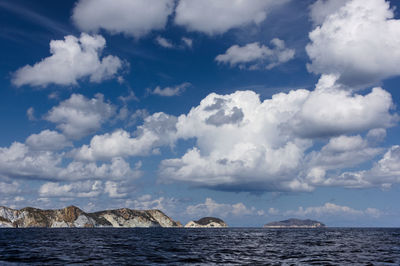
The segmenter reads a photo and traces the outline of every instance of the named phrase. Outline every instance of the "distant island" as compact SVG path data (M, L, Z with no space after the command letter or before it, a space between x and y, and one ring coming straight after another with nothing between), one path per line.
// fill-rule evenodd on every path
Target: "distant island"
M290 219L276 222L272 222L264 225L264 228L317 228L326 227L324 226L326 225L321 222L313 220L305 219L307 220L295 219L294 218Z
M188 222L185 226L187 228L213 228L228 227L226 223L222 220L218 218L212 217L205 217L196 221L192 221Z

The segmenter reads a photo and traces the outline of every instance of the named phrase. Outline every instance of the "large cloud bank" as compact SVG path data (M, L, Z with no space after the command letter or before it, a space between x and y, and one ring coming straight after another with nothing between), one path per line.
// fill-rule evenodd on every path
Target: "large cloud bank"
M384 0L363 0L341 1L332 0L323 2L319 1L312 6L311 16L315 23L319 24L309 35L311 42L307 45L306 50L311 60L308 69L316 74L339 74L341 83L352 86L363 86L375 83L385 78L395 76L400 74L399 64L400 60L400 21L394 18L394 13L389 3Z

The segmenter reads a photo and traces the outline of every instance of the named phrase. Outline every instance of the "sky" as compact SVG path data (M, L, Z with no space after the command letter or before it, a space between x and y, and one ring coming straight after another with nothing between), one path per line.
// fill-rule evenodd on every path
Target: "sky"
M50 209L75 205L88 212L113 208L158 209L183 223L206 216L220 217L231 226L261 226L266 223L294 217L316 219L330 226L400 227L400 149L399 136L400 28L399 1L371 0L246 0L80 0L52 1L0 0L0 205L17 208L29 206Z

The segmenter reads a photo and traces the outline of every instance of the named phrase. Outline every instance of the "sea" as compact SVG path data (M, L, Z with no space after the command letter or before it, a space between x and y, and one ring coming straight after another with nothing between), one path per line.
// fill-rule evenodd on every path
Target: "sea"
M218 264L229 265L400 265L400 229L382 228L333 228L311 229L275 229L253 228L193 229L177 228L106 228L80 229L76 228L54 229L33 229L0 229L0 265L137 265L214 265Z

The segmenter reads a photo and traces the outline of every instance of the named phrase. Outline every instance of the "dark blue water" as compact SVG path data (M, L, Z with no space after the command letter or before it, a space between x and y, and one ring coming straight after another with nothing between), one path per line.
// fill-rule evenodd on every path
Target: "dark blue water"
M75 264L79 265L108 264L120 265L127 264L147 265L156 264L246 264L301 264L346 265L351 264L400 265L400 229L361 229L339 228L315 229L257 229L241 228L219 229L103 229L0 229L0 264L20 265L25 263L43 265L56 265Z

